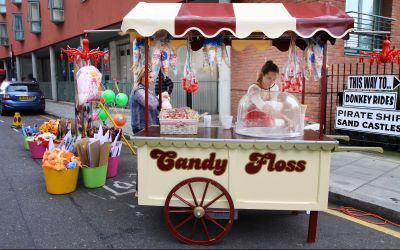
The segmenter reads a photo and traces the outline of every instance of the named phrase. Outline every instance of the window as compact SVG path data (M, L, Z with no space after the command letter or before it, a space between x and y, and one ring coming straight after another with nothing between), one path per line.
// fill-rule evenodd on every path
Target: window
M5 14L6 12L6 0L0 0L0 14Z
M8 37L7 24L6 22L2 22L1 24L0 22L0 45L7 46L8 44L8 39L9 39Z
M371 51L375 49L380 49L385 34L377 34L370 31L382 31L390 33L390 27L394 19L382 16L382 0L346 0L346 12L355 19L354 27L356 31L354 34L350 34L349 40L345 41L345 52L358 54L361 50L366 51Z
M13 5L14 4L17 4L18 5L22 3L22 0L12 0Z
M41 91L39 87L39 85L35 84L26 84L20 83L22 84L13 84L8 86L7 88L7 92L39 92Z
M19 41L23 41L24 39L24 33L23 22L23 18L21 13L13 13L13 28L14 36L15 40Z
M48 0L48 6L50 10L51 21L57 23L64 22L64 1L62 0Z
M29 8L28 17L29 22L30 26L30 31L34 33L40 33L41 31L41 27L40 8L40 2L37 0L30 0L28 3Z

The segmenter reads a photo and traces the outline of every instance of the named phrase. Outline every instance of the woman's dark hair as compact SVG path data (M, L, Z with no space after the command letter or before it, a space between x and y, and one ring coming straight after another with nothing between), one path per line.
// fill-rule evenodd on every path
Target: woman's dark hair
M279 73L279 69L277 65L271 60L268 60L263 66L260 72L259 76L257 80L259 83L262 79L262 77L270 72L272 72Z

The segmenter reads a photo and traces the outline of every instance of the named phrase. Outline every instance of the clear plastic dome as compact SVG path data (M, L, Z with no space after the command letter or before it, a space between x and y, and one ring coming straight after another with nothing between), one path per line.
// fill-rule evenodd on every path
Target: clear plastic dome
M301 105L295 96L287 92L269 91L265 91L259 89L259 91L251 91L241 98L239 103L237 121L235 131L238 134L247 136L273 138L282 138L302 136L304 133L304 125L305 105Z

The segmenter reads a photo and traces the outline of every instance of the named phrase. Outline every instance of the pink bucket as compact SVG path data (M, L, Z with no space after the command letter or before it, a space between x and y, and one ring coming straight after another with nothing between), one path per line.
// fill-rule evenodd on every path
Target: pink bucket
M114 157L109 157L108 163L107 174L107 178L111 178L116 176L117 175L119 162L120 157L118 156Z
M42 159L44 154L46 150L46 147L42 146L44 145L42 144L37 145L37 143L32 141L28 141L29 147L31 153L31 157L34 159Z

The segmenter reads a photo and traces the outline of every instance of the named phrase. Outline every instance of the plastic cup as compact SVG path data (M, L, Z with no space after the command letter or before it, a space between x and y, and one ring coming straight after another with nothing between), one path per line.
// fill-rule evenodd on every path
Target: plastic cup
M46 150L46 147L43 146L43 144L39 144L39 146L36 142L32 141L28 141L29 147L31 153L31 157L34 159L42 159L44 154Z
M77 168L59 171L47 168L43 168L43 173L45 181L47 192L50 194L67 194L75 191L76 189L79 170L79 167L75 167Z
M231 129L232 126L233 116L221 116L220 120L222 125L224 129Z
M118 172L119 161L120 157L118 156L114 157L109 157L107 172L107 178L111 178L116 176Z
M211 115L207 115L203 117L204 121L204 127L211 127Z
M104 185L105 185L106 181L107 171L107 165L103 165L105 166L93 167L84 167L82 168L83 180L84 186L87 188L98 188Z

